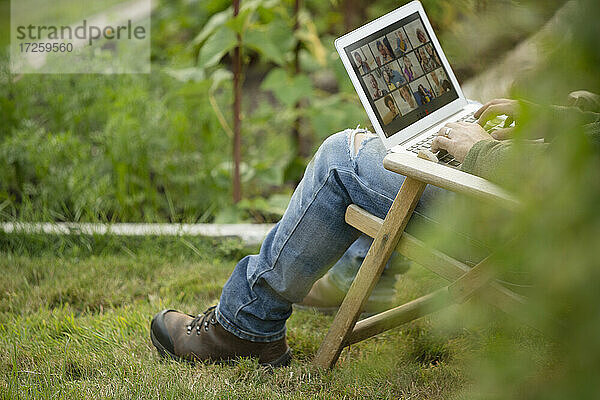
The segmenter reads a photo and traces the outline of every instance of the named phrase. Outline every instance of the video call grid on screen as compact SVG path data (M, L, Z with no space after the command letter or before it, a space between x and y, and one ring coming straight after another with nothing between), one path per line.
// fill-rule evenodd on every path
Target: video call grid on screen
M419 120L423 114L423 110L427 114L437 110L459 97L450 80L437 52L433 45L420 17L417 12L344 48L358 76L362 87L368 97L370 103L387 138Z

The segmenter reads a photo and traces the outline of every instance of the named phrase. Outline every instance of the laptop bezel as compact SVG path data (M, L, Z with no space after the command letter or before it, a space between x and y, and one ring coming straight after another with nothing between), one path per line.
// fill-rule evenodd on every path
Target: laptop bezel
M468 103L454 74L420 2L416 0L401 7L335 40L335 47L371 122L376 132L380 137L387 150L407 141L438 123L462 110ZM456 90L458 98L427 115L423 114L422 118L405 128L387 137L384 132L369 101L368 96L363 89L351 62L344 49L348 46L414 13L418 12L434 47L437 51L441 61L447 72L448 77Z

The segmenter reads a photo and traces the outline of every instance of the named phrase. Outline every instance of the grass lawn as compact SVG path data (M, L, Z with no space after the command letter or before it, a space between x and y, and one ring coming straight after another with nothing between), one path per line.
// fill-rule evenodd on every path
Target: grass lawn
M149 324L154 313L168 306L195 314L214 304L237 259L253 249L245 249L236 241L199 238L120 238L112 237L9 235L0 233L0 345L0 398L70 398L208 398L379 398L444 399L469 385L468 360L478 351L490 328L467 323L441 330L435 328L459 314L454 309L391 331L345 350L333 372L315 370L310 363L332 319L309 311L295 311L288 323L288 339L295 355L291 366L273 371L258 368L255 361L243 360L235 366L203 365L193 366L160 360L149 339ZM442 280L413 266L398 284L400 302L415 297L427 289L442 284Z

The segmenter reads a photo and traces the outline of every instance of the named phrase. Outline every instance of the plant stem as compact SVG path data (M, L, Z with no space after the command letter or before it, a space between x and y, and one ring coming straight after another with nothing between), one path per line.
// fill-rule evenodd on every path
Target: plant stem
M233 202L237 203L241 200L242 194L240 173L241 151L241 44L241 35L237 34L237 45L234 50L233 63L234 83L233 88L234 93L233 113L234 123L233 132L234 130L233 151L234 168L233 179ZM234 17L239 14L240 4L240 0L233 0L234 10Z
M301 119L298 115L293 124L292 137L296 147L296 157L303 157L302 140L300 131L301 125ZM301 41L298 40L295 48L294 55L294 73L298 75L301 71L300 64L300 58L299 58L301 47ZM302 0L295 0L294 17L295 17L294 32L295 34L299 29L299 13L302 6ZM299 100L295 105L296 112L302 107Z

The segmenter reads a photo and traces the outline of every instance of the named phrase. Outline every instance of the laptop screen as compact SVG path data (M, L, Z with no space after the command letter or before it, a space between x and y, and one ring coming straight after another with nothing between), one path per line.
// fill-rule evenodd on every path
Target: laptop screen
M351 61L363 88L387 138L429 114L457 99L458 95L425 28L418 12L415 13L394 23L344 48L344 50Z

